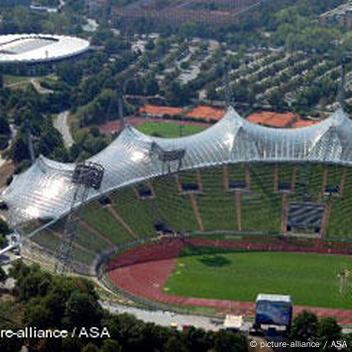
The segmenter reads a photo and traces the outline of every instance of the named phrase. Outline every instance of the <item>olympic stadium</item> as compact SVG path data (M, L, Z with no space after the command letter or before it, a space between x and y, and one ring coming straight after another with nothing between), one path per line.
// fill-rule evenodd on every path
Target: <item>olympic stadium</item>
M148 136L128 125L108 147L86 162L102 165L104 173L100 187L86 189L84 204L77 197L77 186L73 177L77 165L60 163L41 156L27 171L14 177L12 183L1 193L1 200L6 206L2 212L12 226L24 235L22 253L46 266L54 265L57 248L70 241L65 234L66 226L76 208L75 235L72 239L72 271L97 276L109 288L135 298L178 306L230 307L233 301L250 301L261 291L266 290L270 293L290 293L300 306L313 306L339 310L349 310L347 315L351 318L352 300L343 292L350 287L349 281L340 286L339 274L352 268L352 122L342 108L323 121L312 126L294 129L275 129L253 124L240 117L233 108L229 108L224 118L206 130L195 135L173 139L166 139ZM246 278L253 278L251 286L246 284ZM263 283L263 277L270 278Z
M0 64L5 64L24 63L29 64L50 62L65 59L79 55L85 52L89 49L90 43L86 40L75 37L44 34L13 34L9 35L0 35Z

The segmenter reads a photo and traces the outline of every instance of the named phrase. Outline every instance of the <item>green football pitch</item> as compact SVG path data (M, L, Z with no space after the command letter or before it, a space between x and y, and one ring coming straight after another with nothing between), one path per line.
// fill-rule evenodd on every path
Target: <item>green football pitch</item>
M206 129L206 127L195 125L190 124L186 124L181 126L176 123L172 122L146 122L137 127L141 132L150 135L154 135L166 138L174 138L182 136L186 136L198 133Z
M172 274L169 278L164 288L165 293L199 298L220 299L255 302L256 295L260 293L273 294L288 294L292 296L294 304L318 307L341 308L352 309L352 280L343 286L340 282L339 275L343 270L352 269L352 257L336 255L313 254L303 253L222 251L218 252L211 248L187 248L182 253Z

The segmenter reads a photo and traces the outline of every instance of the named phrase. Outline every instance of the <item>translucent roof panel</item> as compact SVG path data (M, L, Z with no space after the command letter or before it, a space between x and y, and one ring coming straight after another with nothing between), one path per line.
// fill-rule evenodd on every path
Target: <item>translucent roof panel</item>
M321 123L298 129L274 129L253 124L240 117L231 107L222 120L206 130L195 135L172 139L164 139L145 135L128 125L109 146L88 160L102 164L106 171L100 192L90 191L88 199L92 199L110 191L164 174L163 173L163 164L156 153L152 152L152 144L156 143L166 151L182 149L186 152L182 162L181 170L213 166L229 163L248 162L301 162L306 161L352 165L352 122L343 111L339 110ZM70 181L75 165L55 162L41 156L27 171L15 177L13 181L1 194L1 199L6 202L9 208L9 220L12 225L19 225L34 219L60 218L68 212L72 201L74 186ZM177 171L178 162L170 162L171 172Z

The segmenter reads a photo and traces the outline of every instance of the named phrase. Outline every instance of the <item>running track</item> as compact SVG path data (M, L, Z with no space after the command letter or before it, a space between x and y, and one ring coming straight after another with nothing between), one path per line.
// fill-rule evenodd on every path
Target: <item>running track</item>
M296 245L277 242L278 243L257 243L242 241L222 241L199 239L189 239L186 241L178 239L165 239L159 242L138 247L128 250L109 263L107 267L108 275L111 281L118 287L124 291L138 297L173 305L190 306L197 306L215 308L219 314L239 314L249 316L254 316L255 304L251 302L241 302L235 301L184 297L173 295L167 295L162 291L167 279L175 267L177 258L180 252L185 245L206 246L215 246L221 248L226 248L256 250L287 251L295 252L302 251L302 247ZM338 320L340 324L347 325L352 324L352 310L304 307L302 306L294 306L295 315L303 310L308 310L314 312L317 316L324 317L334 317ZM318 242L314 247L305 247L303 252L331 253L344 254L352 254L352 248L339 248L331 249L324 247L323 243Z

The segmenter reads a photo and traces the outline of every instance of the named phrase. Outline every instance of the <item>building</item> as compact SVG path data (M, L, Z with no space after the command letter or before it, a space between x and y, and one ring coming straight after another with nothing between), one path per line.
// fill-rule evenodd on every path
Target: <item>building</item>
M223 0L216 3L208 0L200 0L193 2L183 0L179 1L142 0L137 0L123 7L115 7L113 10L114 14L118 21L133 22L138 21L143 18L151 22L156 25L166 25L179 26L183 24L191 22L196 23L206 23L216 25L227 25L231 24L238 19L239 15L248 9L261 3L261 1L255 0Z
M49 7L45 6L35 5L31 4L33 5L30 5L30 9L34 11L41 12L53 13L57 13L59 10L59 8L55 7Z
M87 51L91 44L86 40L76 37L42 34L13 34L9 35L0 35L0 64L16 64L20 63L27 64L32 64L52 62L77 56Z
M109 4L108 0L85 0L85 5L90 15L93 15L91 16L97 15L100 10L108 6Z
M320 16L320 22L324 25L332 25L344 27L348 29L352 29L352 1L348 1L348 2L337 7L325 13Z
M227 314L224 321L224 325L223 325L225 330L237 332L240 331L243 326L244 322L243 316L241 315L235 315Z

